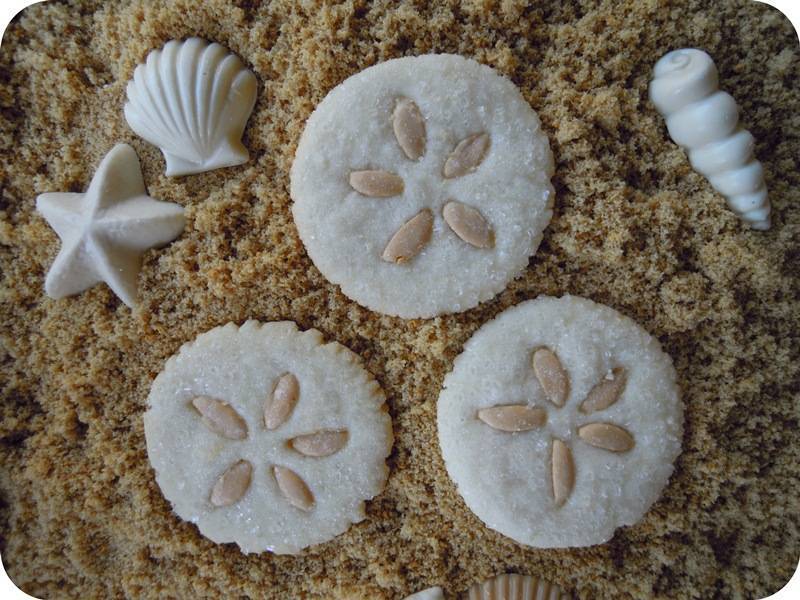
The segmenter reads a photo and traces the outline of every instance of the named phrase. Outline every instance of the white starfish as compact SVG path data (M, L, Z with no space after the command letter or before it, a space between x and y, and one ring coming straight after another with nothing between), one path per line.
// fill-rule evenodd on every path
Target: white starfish
M36 207L62 240L62 246L46 277L45 290L50 297L60 298L78 293L98 283L104 281L127 306L134 307L137 300L137 279L141 264L141 256L147 249L165 244L176 238L184 228L183 208L176 204L155 200L147 195L138 158L133 148L126 144L117 144L102 160L86 193L43 193L37 197Z

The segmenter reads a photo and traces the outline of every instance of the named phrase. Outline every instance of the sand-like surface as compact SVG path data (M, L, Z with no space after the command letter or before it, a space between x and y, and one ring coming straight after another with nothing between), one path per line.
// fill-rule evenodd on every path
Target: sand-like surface
M396 598L439 583L451 595L488 576L509 571L545 576L583 598L759 598L779 590L793 573L799 553L800 261L800 68L797 37L786 17L760 3L655 2L564 3L562 8L526 8L517 1L460 3L348 3L334 8L294 2L91 2L38 4L24 11L6 31L0 51L0 552L7 571L21 588L41 598L145 597ZM320 275L304 251L291 218L288 173L306 117L332 87L359 70L388 58L431 52L460 53L490 65L513 80L540 116L556 157L556 213L528 270L495 299L463 314L413 322L382 316L356 305ZM470 334L501 310L541 294L586 296L629 315L658 338L675 362L686 408L684 448L665 493L637 526L621 529L608 544L577 550L539 550L523 547L486 528L465 506L444 469L435 431L436 400L443 379ZM242 555L234 545L216 546L174 515L158 488L146 455L142 418L150 382L180 345L217 324L290 319L356 351L386 391L396 438L387 490L367 506L368 518L334 540L296 556ZM162 153L129 130L122 113L126 82L150 49L192 34L219 42L237 52L259 77L258 101L244 137L253 159L246 165L183 178L166 178ZM147 252L139 280L140 307L132 312L103 284L70 299L51 301L43 292L43 279L60 246L54 232L33 208L37 193L84 190L104 153L121 141L138 150L150 195L186 207L187 230L169 247ZM774 209L774 227L767 233L753 232L740 222L670 140L646 93L651 67L668 49L699 46L716 58L722 87L735 95L764 165Z

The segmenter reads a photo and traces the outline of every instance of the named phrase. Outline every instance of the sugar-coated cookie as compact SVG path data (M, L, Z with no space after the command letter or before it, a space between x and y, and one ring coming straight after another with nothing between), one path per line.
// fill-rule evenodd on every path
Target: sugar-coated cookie
M567 296L561 298L541 297L509 309L477 331L456 360L452 372L446 377L438 404L439 441L447 469L468 507L489 527L521 543L538 547L585 546L609 541L617 527L636 523L659 497L670 476L682 443L682 408L671 359L661 349L659 342L633 321L610 308L582 298Z
M171 358L153 383L144 420L148 454L162 492L182 519L195 523L203 535L218 543L236 542L244 552L295 553L308 546L325 542L364 518L364 502L382 491L388 474L385 462L394 438L382 391L352 352L336 342L325 344L318 330L299 331L292 322L266 323L249 321L240 327L230 324L202 334Z
M406 318L427 317L466 310L494 296L527 266L551 217L554 191L550 183L554 161L539 119L515 85L489 67L456 55L426 55L386 61L352 76L330 92L307 121L291 171L294 222L310 256L322 273L349 297L373 310Z

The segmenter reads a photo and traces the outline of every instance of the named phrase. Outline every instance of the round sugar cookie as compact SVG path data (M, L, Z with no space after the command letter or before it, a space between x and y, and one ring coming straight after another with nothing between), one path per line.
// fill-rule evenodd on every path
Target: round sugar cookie
M231 323L202 334L171 357L153 383L144 420L148 455L162 492L182 519L196 524L203 535L218 543L236 542L244 552L295 553L308 546L328 541L365 517L364 502L382 491L389 472L385 462L393 441L391 421L385 408L382 391L355 354L336 342L325 344L318 330L299 331L292 322L259 323L250 320L239 328Z
M659 497L673 470L673 463L681 449L683 412L671 359L661 349L659 342L633 321L610 308L582 298L567 296L561 298L541 297L509 309L479 329L468 342L446 379L438 403L438 438L447 469L468 507L489 527L521 543L541 548L594 545L609 540L617 527L636 523Z
M406 318L427 317L466 310L496 295L527 266L551 217L554 191L549 181L555 167L547 138L537 116L513 83L489 67L457 55L427 55L386 61L352 76L329 93L308 120L290 172L294 221L311 259L320 271L349 297L372 310Z

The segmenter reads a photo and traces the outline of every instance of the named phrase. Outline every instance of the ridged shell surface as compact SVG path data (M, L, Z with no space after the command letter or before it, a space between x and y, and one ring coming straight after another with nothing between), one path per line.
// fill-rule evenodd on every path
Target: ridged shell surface
M405 600L445 600L442 589L437 586L428 588L406 597Z
M171 176L186 175L245 163L250 157L241 139L246 123L255 103L257 87L256 76L245 67L241 60L221 45L196 38L183 41L170 40L162 49L150 52L145 63L138 65L127 87L127 100L124 111L127 122L136 133L162 150L166 161L166 175Z
M469 589L466 596L467 600L568 600L572 598L557 585L536 577L516 574L503 574L496 577L474 585Z
M697 49L682 49L669 52L656 63L649 91L651 101L665 118L670 137L686 150L693 168L705 176L714 188L727 199L730 208L754 229L765 230L770 228L770 206L761 163L753 157L754 140L752 135L738 124L739 112L735 100L727 93L718 89L718 71L709 54Z

